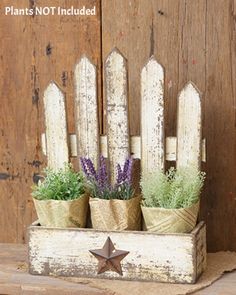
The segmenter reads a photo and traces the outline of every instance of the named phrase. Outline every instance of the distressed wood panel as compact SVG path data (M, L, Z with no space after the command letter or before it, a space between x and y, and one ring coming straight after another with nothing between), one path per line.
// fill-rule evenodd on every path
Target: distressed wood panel
M195 236L196 250L197 254L195 264L196 262L196 276L199 277L202 272L206 270L207 264L207 258L205 254L205 249L207 248L206 241L206 229L205 227L202 231L198 231Z
M199 235L199 232L204 231L205 227L204 223L200 223L191 234L158 234L143 232L118 232L120 231L109 232L97 231L89 229L57 229L38 226L31 226L29 230L29 250L30 274L54 275L105 278L132 280L139 280L143 281L147 280L167 282L194 283L197 278L197 265L202 270L206 267L196 263L199 252L196 248L196 241L195 236ZM89 250L102 248L108 236L109 236L114 244L116 249L129 251L129 254L121 261L123 276L111 271L108 271L102 274L97 274L98 261L89 251ZM202 251L201 255L206 256L206 248L204 248L206 238L203 234L198 242L201 244ZM68 246L70 250L68 253Z
M105 77L106 105L107 127L108 156L109 157L111 176L111 181L114 182L116 173L116 168L117 164L123 165L125 160L129 156L130 152L129 134L128 103L127 77L126 60L117 49L114 49L109 55L106 60L105 67Z
M208 176L206 180L205 193L202 202L202 217L207 221L208 243L208 247L210 251L228 250L236 250L236 231L235 227L236 221L236 181L236 111L236 98L235 85L236 77L235 73L236 41L236 1L227 0L225 1L207 1L207 7L206 20L207 24L206 41L206 76L205 103L205 133L207 137L207 147L208 151L207 155L206 172Z
M0 205L0 242L16 242L21 243L25 242L27 226L32 223L36 216L31 196L31 186L37 181L38 176L48 162L41 149L41 134L45 132L43 104L43 93L50 81L56 81L65 94L68 117L68 127L69 133L75 133L74 118L74 67L78 59L85 53L90 57L93 62L97 66L99 113L102 109L100 85L101 83L100 0L50 0L50 6L63 6L63 8L78 7L85 5L89 7L96 6L96 16L73 17L69 16L5 16L3 12L5 6L13 6L17 8L37 6L45 6L45 0L30 1L26 0L1 0L0 5L0 28L1 43L0 48L0 99L1 103L0 112ZM76 168L77 161L73 159Z
M100 139L99 134L98 108L97 95L97 86L96 67L90 62L86 56L83 56L75 68L75 115L77 135L77 148L78 162L80 157L88 157L95 163L95 167L97 167L100 153L99 150Z
M165 144L164 129L164 95L163 91L164 83L164 70L162 66L152 56L142 70L141 75L141 167L143 172L151 172L156 169L164 170L165 155L164 142Z
M45 125L46 125L46 139L47 161L47 166L55 170L59 169L64 167L65 163L68 163L69 159L69 154L67 134L67 122L65 104L65 98L62 92L54 82L51 82L45 90L43 99L44 101Z
M43 159L40 153L40 147L39 142L41 132L38 120L39 109L37 103L33 98L32 86L33 80L31 73L33 66L32 55L33 47L30 26L30 19L26 17L6 17L3 12L3 6L9 6L9 1L4 0L0 2L0 36L1 40L0 47L0 132L0 227L0 241L13 243L26 241L23 233L28 225L35 219L33 207L30 198L30 193L33 182L33 176L39 172ZM28 6L29 1L25 0L21 1L17 0L13 2L15 6ZM24 28L28 28L27 32Z
M177 168L185 167L193 165L200 170L201 156L201 138L202 134L201 129L201 101L199 92L192 82L189 82L180 93L178 99L178 107L177 130Z

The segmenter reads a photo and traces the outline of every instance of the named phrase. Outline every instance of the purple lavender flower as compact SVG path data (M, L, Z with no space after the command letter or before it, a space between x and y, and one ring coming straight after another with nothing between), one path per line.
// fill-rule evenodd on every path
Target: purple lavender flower
M86 177L88 181L88 187L90 190L92 196L104 199L129 199L133 196L133 192L131 180L132 172L132 163L133 163L132 159L127 159L124 164L123 169L122 169L120 164L117 165L117 174L116 183L113 185L110 183L107 169L106 162L103 156L100 156L100 163L99 167L96 172L93 162L88 158L80 158L81 166Z
M126 160L123 167L123 180L124 182L127 178L127 174L129 167L130 163L130 159L129 158L127 159Z
M129 164L127 172L127 181L129 185L132 185L132 173L133 163L133 159L131 158L130 157Z
M98 172L98 182L101 187L102 188L103 188L107 187L108 179L107 169L106 166L105 159L102 155L100 158L100 166Z
M85 160L86 165L89 172L90 173L90 177L92 177L97 180L98 180L98 177L93 163L91 159L89 158L84 158Z
M89 178L89 173L86 166L85 158L81 157L80 158L81 166L83 171L87 178L88 176Z
M123 172L119 163L117 166L117 179L116 180L117 184L120 184L123 180Z

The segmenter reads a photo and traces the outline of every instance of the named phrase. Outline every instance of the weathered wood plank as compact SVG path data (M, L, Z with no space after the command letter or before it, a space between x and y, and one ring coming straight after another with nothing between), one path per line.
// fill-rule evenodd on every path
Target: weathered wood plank
M57 85L52 81L45 90L43 99L44 103L44 108L46 131L46 144L47 152L48 166L53 169L58 169L63 167L65 163L69 162L69 153L67 135L67 123L66 118L65 99L64 95Z
M107 128L108 148L108 153L110 165L111 177L111 181L114 182L116 171L116 167L118 163L122 165L130 153L129 132L128 110L127 83L127 77L126 60L117 49L114 49L109 55L106 60L105 67L105 73L106 108Z
M150 172L158 168L164 171L164 163L165 159L164 148L164 144L165 140L164 135L164 88L164 70L162 66L152 56L142 70L141 75L141 167L143 172Z
M184 167L191 165L195 165L199 170L201 161L201 134L201 102L200 93L197 89L192 82L189 82L180 93L178 99L178 107L177 130L177 168Z
M97 86L96 67L90 62L86 56L83 56L78 63L75 68L75 118L76 122L77 142L77 155L80 157L89 157L94 163L97 167L100 152L99 151L99 124L98 117L97 94Z
M108 232L99 231L91 229L57 229L38 226L31 226L29 230L29 243L30 273L32 274L73 276L120 279L129 280L150 280L154 281L192 283L195 282L197 271L196 256L199 251L195 251L195 236L197 233L205 228L204 224L200 222L195 229L195 232L188 234L159 234L143 232L124 232L120 231ZM123 276L111 271L108 271L102 274L97 274L98 261L94 256L90 254L89 250L102 248L108 236L109 236L117 249L128 251L130 252L121 262L123 272ZM203 248L203 254L206 255L206 248Z
M65 100L64 95L57 85L52 81L45 90L43 99L44 103L45 122L46 128L46 148L47 152L48 166L53 169L58 169L63 167L65 163L67 163L69 159L69 153L67 137L67 124L66 117Z
M197 278L202 274L200 273L204 272L207 266L207 258L204 252L207 246L206 243L206 228L202 229L204 230L198 230L195 236L195 241L196 245L195 249L197 253L196 254L196 276Z

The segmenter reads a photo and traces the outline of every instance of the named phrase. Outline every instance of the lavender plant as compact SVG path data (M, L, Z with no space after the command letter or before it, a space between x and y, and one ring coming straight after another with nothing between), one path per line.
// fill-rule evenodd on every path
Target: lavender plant
M133 191L131 178L132 174L132 170L133 160L130 158L127 159L124 164L122 168L120 164L117 165L117 175L116 182L113 186L110 182L107 166L105 160L102 155L100 158L100 165L96 172L96 170L93 163L91 159L82 157L80 158L81 162L81 166L84 173L87 179L87 185L93 198L94 197L104 199L114 199L127 200L133 197Z

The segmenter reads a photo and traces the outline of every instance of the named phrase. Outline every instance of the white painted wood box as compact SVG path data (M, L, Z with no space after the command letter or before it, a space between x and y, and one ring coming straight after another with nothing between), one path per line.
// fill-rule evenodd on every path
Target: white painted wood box
M206 230L204 222L200 222L190 234L157 234L140 231L134 232L129 231L115 232L107 232L90 229L81 229L73 228L69 229L51 228L43 227L36 223L29 227L29 270L31 274L42 275L67 276L101 278L129 280L150 281L176 283L195 283L206 267ZM101 249L109 236L114 245L115 249L127 251L129 252L120 262L121 267L123 274L121 275L113 271L108 270L98 275L98 260L89 250Z

